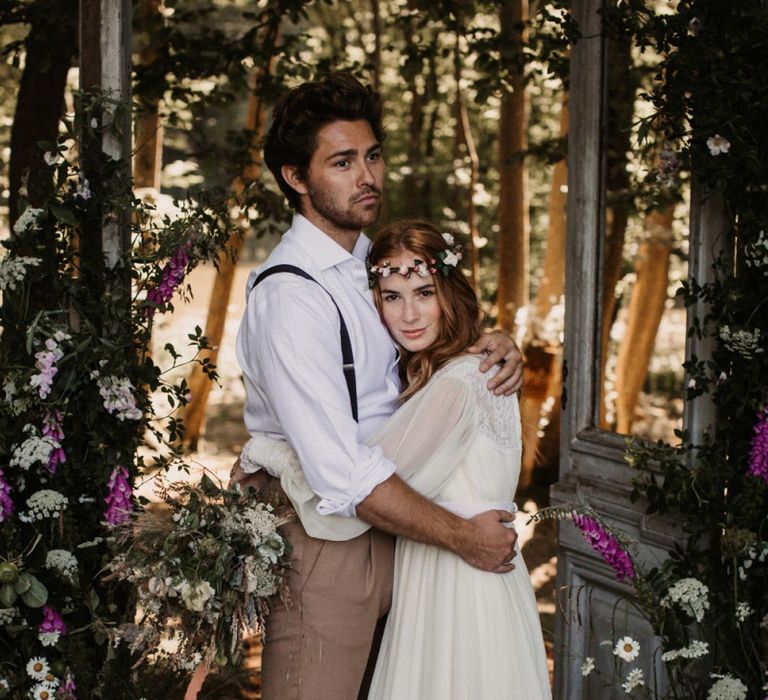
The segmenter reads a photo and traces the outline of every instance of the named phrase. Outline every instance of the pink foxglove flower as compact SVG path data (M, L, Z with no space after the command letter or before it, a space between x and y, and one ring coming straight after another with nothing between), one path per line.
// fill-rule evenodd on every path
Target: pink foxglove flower
M188 241L185 245L178 248L162 272L161 280L158 286L148 292L147 297L148 305L147 312L150 317L154 315L155 311L170 300L185 276L186 268L189 263L192 242Z
M76 691L76 685L74 676L69 671L65 676L63 684L58 689L56 695L56 700L77 700Z
M67 634L67 628L61 616L56 610L46 604L43 608L44 620L38 627L38 636L41 642L45 646L52 646L56 644L60 637Z
M768 407L758 413L757 421L754 428L754 432L749 457L749 469L748 473L764 480L768 483Z
M574 523L581 531L585 539L615 571L617 579L621 581L627 578L632 579L636 576L632 559L615 537L593 518L575 513L573 517Z
M36 362L35 366L39 373L31 377L30 384L38 389L38 394L41 399L47 398L50 392L53 380L58 371L55 363L62 358L64 354L53 339L46 340L46 350L35 353Z
M4 477L3 471L0 468L0 523L6 522L14 512L14 504L10 496L11 488Z
M64 437L64 432L61 424L62 418L61 411L55 410L48 413L43 420L44 427L42 432L44 437L49 437L55 444L48 459L48 469L51 474L55 474L59 464L66 462L66 455L61 445Z
M131 498L132 492L132 488L128 480L129 475L127 469L121 466L116 466L112 473L108 482L108 486L109 492L105 500L107 507L105 514L105 518L108 523L113 526L122 524L128 520L131 516L132 506Z

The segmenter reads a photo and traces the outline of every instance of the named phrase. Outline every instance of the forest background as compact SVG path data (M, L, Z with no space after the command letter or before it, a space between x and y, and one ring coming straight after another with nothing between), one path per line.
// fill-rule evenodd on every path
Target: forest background
M542 483L554 482L557 474L565 241L568 40L575 38L564 3L383 1L294 2L165 2L141 0L134 7L133 88L134 185L136 194L166 212L174 212L174 198L247 190L248 207L229 206L233 227L228 253L221 256L205 332L214 347L208 354L215 363L224 328L233 277L232 257L251 255L287 228L290 216L269 173L262 172L258 147L274 99L291 86L329 70L349 70L381 92L384 99L388 177L383 222L403 217L428 219L465 240L469 272L489 321L514 333L526 352L527 365L523 412L528 449L522 484L530 484L535 463ZM632 129L643 108L640 88L653 74L653 58L632 56L629 40L615 38L610 110L616 117L608 148L609 235L603 305L604 347L613 346L607 357L604 425L630 433L643 387L650 392L647 373L662 313L672 305L675 287L684 273L684 223L673 207L681 192L661 192L654 177L660 153L637 149ZM77 82L77 3L69 0L3 3L0 14L4 62L0 66L0 167L0 185L11 225L17 216L17 194L26 168L41 197L46 188L40 143L56 141L62 114L73 112ZM682 395L682 335L652 383L667 419L671 399ZM194 445L202 431L208 392L208 377L197 369L189 379L193 401L185 411L187 443ZM654 274L652 298L645 296L610 338L622 296L627 307L637 274ZM675 415L660 428L646 430L650 437L670 437ZM647 218L652 216L656 234L648 236Z

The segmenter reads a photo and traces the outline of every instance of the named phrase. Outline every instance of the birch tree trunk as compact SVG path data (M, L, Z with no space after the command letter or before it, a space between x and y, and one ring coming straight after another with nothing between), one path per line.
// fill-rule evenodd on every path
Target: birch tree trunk
M510 76L510 89L502 95L499 125L499 233L497 247L499 260L498 307L498 323L503 328L512 331L517 310L528 303L528 274L529 236L526 168L521 156L527 147L527 102L523 61L520 47L527 37L524 23L528 20L528 0L504 0L501 4L501 42L508 49L501 52Z

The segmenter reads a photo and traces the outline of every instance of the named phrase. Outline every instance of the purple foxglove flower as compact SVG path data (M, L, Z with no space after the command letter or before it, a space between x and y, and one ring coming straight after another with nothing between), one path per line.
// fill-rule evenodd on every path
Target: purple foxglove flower
M754 430L749 457L749 468L748 473L764 480L768 483L768 408L764 408L758 415Z
M5 479L2 469L0 469L0 523L7 521L14 512L14 504L10 495L11 491L11 487Z
M575 513L573 517L573 522L581 531L585 539L598 554L614 569L617 579L621 581L627 578L631 579L635 578L635 568L630 556L614 536L603 527L593 518Z
M38 626L38 631L44 633L53 633L57 632L63 636L67 634L67 628L61 616L56 610L47 605L43 607L44 621Z
M66 454L61 446L64 436L63 428L61 424L62 418L61 411L55 410L48 413L44 419L43 436L51 438L56 444L50 455L48 463L48 469L51 474L55 474L59 464L66 462Z
M131 498L132 492L132 488L128 480L129 475L126 468L118 465L113 471L108 482L108 486L109 492L105 500L107 507L105 513L105 518L108 524L114 526L122 524L131 518L132 504Z
M192 241L188 242L176 250L171 259L162 271L161 280L158 286L148 292L147 297L148 306L147 313L150 317L153 316L158 307L168 302L172 297L174 292L183 280L191 255Z
M76 691L76 683L73 675L68 671L65 676L64 681L57 691L56 696L56 700L77 700Z

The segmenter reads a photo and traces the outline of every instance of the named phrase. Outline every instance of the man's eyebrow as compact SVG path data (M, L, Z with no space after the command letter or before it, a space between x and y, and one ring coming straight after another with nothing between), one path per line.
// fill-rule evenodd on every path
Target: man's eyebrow
M358 149L350 148L334 152L326 158L326 161L334 159L342 156L349 157L354 156L358 154ZM366 156L377 150L380 150L382 147L381 143L377 142L371 146L366 150Z

